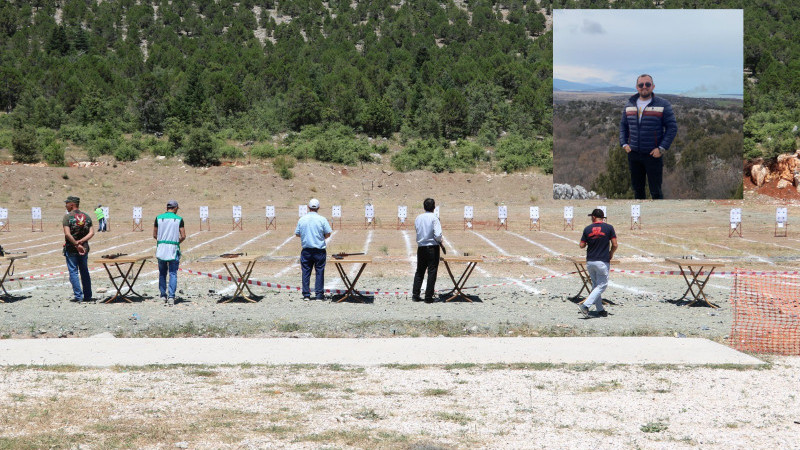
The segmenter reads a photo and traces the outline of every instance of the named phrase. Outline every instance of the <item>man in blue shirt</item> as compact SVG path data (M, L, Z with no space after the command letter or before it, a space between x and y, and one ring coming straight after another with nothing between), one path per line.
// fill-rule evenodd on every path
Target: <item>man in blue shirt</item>
M587 248L586 269L592 281L593 289L582 304L578 305L581 313L588 318L588 312L591 305L596 305L596 309L600 317L607 317L608 313L603 306L601 297L607 286L611 260L618 247L614 228L610 224L603 222L604 216L603 210L598 208L593 210L589 215L592 219L592 224L584 228L579 247Z
M435 207L435 201L431 198L426 198L423 203L425 213L418 215L415 221L416 237L418 245L417 258L417 264L412 291L412 301L421 301L421 287L426 270L428 277L425 293L425 303L432 303L434 299L434 291L440 257L440 244L443 240L441 223L434 213Z
M326 239L330 237L332 229L327 219L318 214L320 203L315 197L308 202L309 213L299 219L295 232L296 237L300 237L302 248L300 260L302 272L302 294L304 299L310 299L310 279L312 267L315 271L315 289L316 299L324 300L324 271L326 263Z

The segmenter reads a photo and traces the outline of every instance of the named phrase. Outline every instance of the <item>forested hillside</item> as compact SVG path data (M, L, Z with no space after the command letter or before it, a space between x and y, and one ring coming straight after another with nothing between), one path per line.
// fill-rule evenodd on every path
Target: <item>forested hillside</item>
M135 159L142 151L165 155L184 154L190 163L208 164L242 155L242 146L230 146L229 141L256 143L250 154L265 157L306 158L347 163L370 160L375 153L391 151L398 169L467 170L488 159L498 170L514 170L536 164L550 171L552 132L552 38L548 22L552 8L745 8L745 101L744 146L746 157L771 156L796 147L800 92L799 3L774 0L495 0L350 0L112 0L5 0L0 3L0 111L0 147L11 150L16 160L62 163L65 145L83 150L91 159L109 153L122 160ZM391 148L371 144L365 137L390 136ZM335 151L320 147L322 142L336 142Z
M192 132L245 141L269 141L274 134L316 125L338 137L344 128L371 136L389 136L398 131L404 142L418 138L447 141L480 136L484 145L493 145L502 133L529 139L551 134L551 36L546 31L545 6L519 0L455 2L388 0L381 1L257 0L129 0L111 1L77 0L4 1L0 10L0 80L0 108L11 113L3 124L16 128L35 127L47 141L47 129L58 131L54 139L67 139L86 146L92 154L120 152L122 133L165 133L170 139L156 150L166 154L184 147ZM129 154L153 142L128 147Z

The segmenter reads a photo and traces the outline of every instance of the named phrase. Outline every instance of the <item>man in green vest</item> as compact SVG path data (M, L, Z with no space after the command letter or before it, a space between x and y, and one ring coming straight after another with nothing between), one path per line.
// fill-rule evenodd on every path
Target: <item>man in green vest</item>
M158 261L159 271L159 284L160 296L166 304L174 305L177 286L177 272L179 267L180 253L180 243L184 241L186 237L183 219L177 215L178 207L178 201L170 200L167 204L167 211L157 216L154 223L153 236L157 241L156 257ZM169 283L167 289L167 271L169 275Z
M98 204L98 205L94 212L98 221L98 232L104 232L107 230L106 223L105 215L103 210L102 205Z

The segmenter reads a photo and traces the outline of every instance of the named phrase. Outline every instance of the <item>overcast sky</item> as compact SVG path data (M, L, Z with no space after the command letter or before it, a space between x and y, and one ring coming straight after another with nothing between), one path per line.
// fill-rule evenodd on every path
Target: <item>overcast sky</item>
M656 92L697 96L716 96L724 94L742 95L743 49L743 15L741 10L562 10L554 10L554 78L583 83L617 85L631 88L631 94L635 93L634 85L638 74L648 73L654 76Z

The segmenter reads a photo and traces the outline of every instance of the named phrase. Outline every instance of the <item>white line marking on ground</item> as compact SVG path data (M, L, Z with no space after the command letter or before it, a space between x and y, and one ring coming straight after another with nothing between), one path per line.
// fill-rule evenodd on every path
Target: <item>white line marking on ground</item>
M236 231L232 231L224 235L210 239L195 246L181 253L188 253L202 246L206 245L211 242L227 237L233 234Z
M534 241L526 237L516 233L507 231L505 232L528 242L539 247L543 249L552 255L556 256L560 256L562 254L544 245Z
M509 277L504 277L504 279L513 282L518 285L526 291L533 294L541 294L541 291L521 282L521 280ZM476 265L475 268L477 270L486 277L492 277L490 273L484 269ZM488 242L490 242L490 245L494 245L492 242L477 233L473 231L471 231ZM458 254L458 251L448 242L448 246L452 249L454 253ZM495 245L496 248L502 253L508 255L503 250Z

